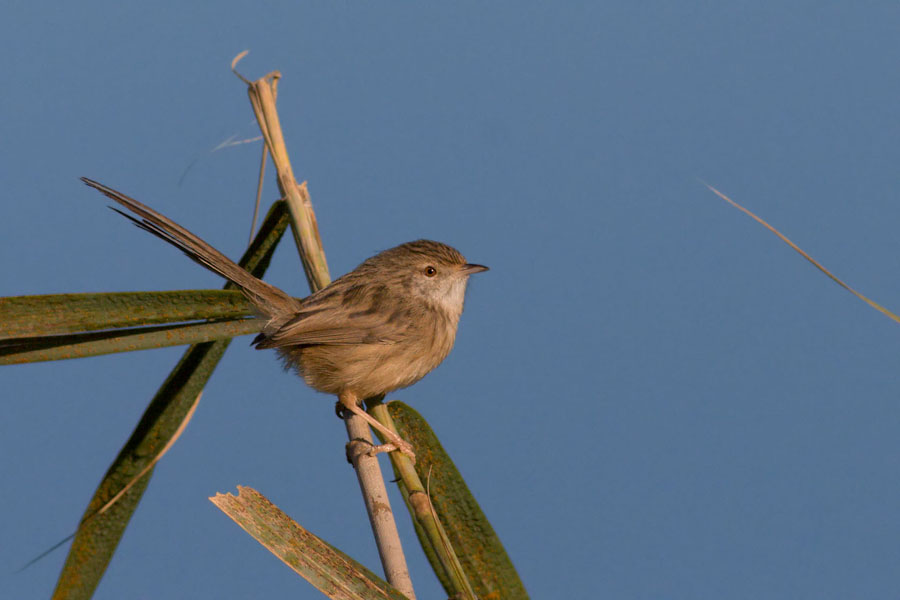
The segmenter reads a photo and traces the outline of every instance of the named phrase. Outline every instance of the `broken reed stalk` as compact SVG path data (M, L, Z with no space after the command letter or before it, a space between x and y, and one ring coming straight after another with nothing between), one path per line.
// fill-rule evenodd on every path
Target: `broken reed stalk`
M266 144L276 169L278 185L282 196L288 204L292 219L292 231L310 287L314 292L330 284L330 278L323 248L317 224L305 183L301 184L297 183L290 163L275 103L277 91L277 82L281 75L277 71L249 84L248 94Z
M317 224L305 182L299 185L294 177L275 104L279 75L277 71L251 82L234 72L248 85L248 95L276 171L279 190L289 207L294 237L310 288L314 292L327 286L331 281ZM411 600L416 599L377 458L353 451L355 446L361 443L371 448L373 444L368 426L363 419L352 414L345 420L350 441L348 448L360 485L387 581Z

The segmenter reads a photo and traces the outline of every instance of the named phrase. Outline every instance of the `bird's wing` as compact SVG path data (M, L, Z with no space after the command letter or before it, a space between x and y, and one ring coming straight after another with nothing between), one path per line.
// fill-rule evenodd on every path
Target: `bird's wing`
M335 314L333 310L317 308L311 308L299 312L291 319L272 332L263 332L253 342L258 349L302 345L326 344L331 345L377 344L391 344L400 341L406 328L390 322L391 316L376 312L365 311Z

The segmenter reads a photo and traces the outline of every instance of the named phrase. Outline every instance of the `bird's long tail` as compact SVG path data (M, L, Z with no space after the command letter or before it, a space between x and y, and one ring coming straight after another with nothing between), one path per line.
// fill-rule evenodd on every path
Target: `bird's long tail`
M287 312L299 310L300 302L279 289L266 283L252 275L203 240L164 216L134 199L91 179L81 177L82 182L99 191L126 208L140 218L136 218L117 209L113 208L138 226L181 250L190 258L201 265L238 285L246 296L263 315L270 318Z

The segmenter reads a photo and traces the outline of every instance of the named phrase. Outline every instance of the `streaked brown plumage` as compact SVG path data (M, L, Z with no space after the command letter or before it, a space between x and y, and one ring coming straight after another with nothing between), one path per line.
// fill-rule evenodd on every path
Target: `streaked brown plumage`
M414 384L441 363L452 349L463 305L468 276L488 268L468 263L457 250L439 242L424 240L409 242L377 254L322 289L301 301L251 275L198 237L145 205L97 182L82 177L86 183L133 212L139 219L118 211L139 226L180 249L198 263L237 284L267 322L253 343L257 349L275 348L288 366L295 369L313 389L338 395L342 404L382 431L387 431L357 406L359 401ZM410 446L391 432L386 450L397 448L412 455Z

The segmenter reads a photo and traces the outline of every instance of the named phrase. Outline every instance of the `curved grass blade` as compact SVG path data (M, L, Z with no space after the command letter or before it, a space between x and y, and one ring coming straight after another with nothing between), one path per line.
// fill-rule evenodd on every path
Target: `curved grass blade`
M240 292L229 290L180 290L172 291L66 294L8 297L0 298L0 339L63 335L131 327L193 321L204 319L236 319L254 314L250 303Z
M774 227L751 211L736 202L712 186L700 180L706 187L720 198L747 215L759 223L775 235L814 266L840 286L875 309L896 322L900 323L900 316L862 294L851 287L832 273Z
M266 498L252 488L238 486L238 496L220 493L210 499L213 503L262 545L332 600L406 600L405 596L359 563L300 526Z
M434 508L468 580L479 599L527 599L528 595L513 565L495 532L454 464L425 420L414 409L403 403L394 401L385 405L401 437L411 443L416 450L415 470L421 481L428 482L429 494ZM434 570L449 594L455 593L447 574L434 549L434 543L424 527L416 525L416 532ZM414 511L410 513L416 523ZM407 501L412 504L413 496Z
M152 475L151 469L132 485L133 480L162 450L180 427L228 346L229 340L194 345L189 348L154 397L132 434L107 472L86 509L53 595L54 599L86 600L92 596ZM262 276L269 263L274 249L289 224L284 202L278 201L270 210L254 242L239 263L256 276ZM102 514L95 514L127 485L133 486Z
M195 399L179 427L159 453L154 456L132 479L109 500L89 517L84 518L79 527L83 526L87 520L97 518L116 504L128 492L141 481L144 475L151 470L154 466L170 449L181 435L193 416L202 395L202 391ZM41 554L31 560L16 572L23 571L75 537L78 531L65 538Z

